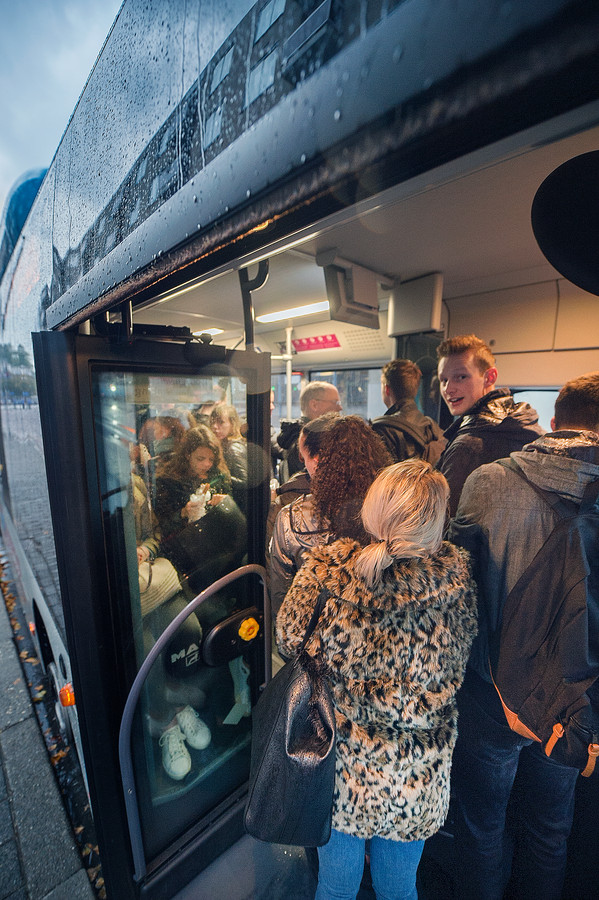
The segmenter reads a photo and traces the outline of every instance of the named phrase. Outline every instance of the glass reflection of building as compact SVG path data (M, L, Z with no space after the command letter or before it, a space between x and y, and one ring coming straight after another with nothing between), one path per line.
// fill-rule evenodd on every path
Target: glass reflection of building
M54 263L58 270L53 280L51 302L55 301L137 227L282 99L342 49L384 18L404 0L358 0L334 6L331 0L318 3L307 0L269 0L250 10L224 42L181 101L138 158L120 187L78 245L69 249L62 259L56 252Z

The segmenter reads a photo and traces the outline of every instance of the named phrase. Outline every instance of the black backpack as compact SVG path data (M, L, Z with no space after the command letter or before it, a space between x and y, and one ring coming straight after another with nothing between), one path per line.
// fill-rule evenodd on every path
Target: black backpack
M443 433L434 420L427 416L421 416L421 427L415 423L407 422L403 416L401 420L396 415L378 417L373 420L372 424L377 432L376 424L381 423L387 429L391 429L395 432L394 441L399 460L403 460L416 456L435 466L447 444L447 440L443 437ZM416 454L409 453L406 438L415 446Z
M518 474L551 506L559 518L548 538L510 592L504 604L502 623L490 642L490 668L510 729L541 743L547 756L565 765L577 767L585 777L593 773L599 749L599 480L588 483L580 506L539 488L528 479L512 458L497 462Z

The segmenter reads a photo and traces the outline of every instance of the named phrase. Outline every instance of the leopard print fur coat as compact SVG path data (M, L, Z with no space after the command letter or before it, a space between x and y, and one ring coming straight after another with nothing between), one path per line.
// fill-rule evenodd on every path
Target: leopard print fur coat
M466 552L445 541L437 553L424 559L396 560L371 590L355 571L360 545L348 539L342 539L311 551L288 592L276 620L276 639L281 652L290 657L299 645L323 584L331 593L307 649L313 655L322 657L335 703L337 730L336 778L333 806L333 829L366 838L377 835L388 839L406 841L425 839L440 829L448 810L451 757L457 734L457 714L455 695L462 682L471 644L477 627L475 590Z

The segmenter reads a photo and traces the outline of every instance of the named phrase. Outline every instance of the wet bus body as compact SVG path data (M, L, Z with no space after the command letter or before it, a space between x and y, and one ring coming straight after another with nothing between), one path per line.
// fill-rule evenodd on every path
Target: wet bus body
M268 604L264 594L264 549L271 469L269 403L274 389L273 425L299 415L300 384L319 378L337 384L345 411L371 418L384 412L380 392L380 366L398 354L416 360L424 373L421 408L448 425L435 385L435 348L443 337L473 331L490 343L497 357L500 383L528 396L548 430L555 393L568 378L599 368L599 300L550 264L535 241L529 214L537 188L559 165L599 145L599 11L595 3L572 0L514 3L497 0L273 0L183 3L125 0L59 146L0 281L2 368L0 512L3 536L23 606L56 693L73 683L75 706L59 706L62 726L78 750L90 795L109 898L172 898L240 838L251 742L251 708L270 669ZM194 607L184 626L179 607L173 607L174 628L143 604L135 486L149 510L156 494L156 467L138 454L145 422L167 415L188 426L203 405L221 399L234 406L247 424L248 480L227 507L204 515L198 565L177 570L179 595ZM209 731L208 743L190 751L191 769L180 779L169 777L160 763L165 701L197 708ZM572 837L572 860L584 859L570 896L591 897L595 876L582 831Z

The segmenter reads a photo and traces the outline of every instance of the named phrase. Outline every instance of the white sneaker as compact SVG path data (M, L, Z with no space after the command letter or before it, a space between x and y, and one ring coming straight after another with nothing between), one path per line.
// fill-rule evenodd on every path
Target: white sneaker
M191 758L185 744L185 738L178 725L169 728L160 736L159 744L162 749L162 761L164 769L168 776L175 780L182 780L189 772L191 768Z
M180 712L176 714L176 718L183 733L187 741L192 748L200 750L204 749L210 744L211 738L211 733L208 727L193 708L188 705Z

